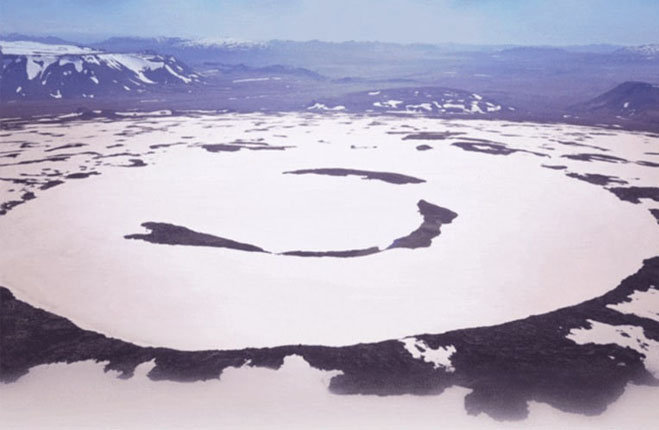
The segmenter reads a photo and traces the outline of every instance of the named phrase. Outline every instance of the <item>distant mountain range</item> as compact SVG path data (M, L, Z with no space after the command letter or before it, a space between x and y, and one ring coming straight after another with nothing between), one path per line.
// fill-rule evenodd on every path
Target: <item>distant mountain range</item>
M484 115L502 112L510 112L516 110L511 107L504 107L495 101L467 91L437 87L409 87L407 88L394 88L350 93L340 97L316 100L306 108L311 111L344 111L349 112L411 114L419 113L441 115Z
M12 34L0 37L0 103L23 109L19 101L69 99L71 108L85 107L93 110L97 100L105 103L102 107L141 109L145 107L255 111L275 111L290 110L412 114L435 116L477 116L601 122L654 123L659 119L659 88L649 82L656 82L659 68L659 44L625 47L610 45L590 45L566 47L540 47L401 44L374 42L269 41L255 42L232 39L202 39L121 37L83 46L55 37L37 37ZM27 111L48 110L48 102L27 106Z
M615 55L622 56L626 56L639 57L650 60L659 60L659 44L648 44L632 47L628 47L622 48L614 52Z

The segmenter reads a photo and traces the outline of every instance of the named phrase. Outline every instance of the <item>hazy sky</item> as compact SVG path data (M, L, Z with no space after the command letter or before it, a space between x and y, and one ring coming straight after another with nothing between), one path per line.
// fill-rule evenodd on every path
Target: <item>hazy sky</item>
M602 43L632 44L659 43L659 0L0 0L0 32L17 32L35 34L51 34L88 39L116 35L207 37L230 37L255 40L280 39L303 40L317 39L330 41L367 40L440 43L447 42L489 44L579 44Z

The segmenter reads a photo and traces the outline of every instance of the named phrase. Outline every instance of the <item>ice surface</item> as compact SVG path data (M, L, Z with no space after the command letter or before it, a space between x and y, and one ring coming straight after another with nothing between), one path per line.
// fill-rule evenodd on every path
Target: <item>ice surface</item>
M598 129L565 125L377 117L384 125L370 128L373 117L332 114L241 115L237 114L173 116L167 111L160 113L133 112L121 120L26 125L25 129L13 131L6 148L19 148L23 141L36 143L11 162L44 159L47 138L32 131L65 134L56 141L89 143L67 161L2 166L3 177L39 174L44 166L72 172L95 163L92 153L138 152L149 166L140 168L97 167L101 175L68 182L45 192L37 190L37 198L0 217L0 284L11 288L19 298L71 319L80 326L137 343L191 349L224 348L304 343L341 345L500 323L581 302L610 290L623 278L636 271L643 259L659 253L659 231L645 204L624 203L602 187L566 177L564 172L541 168L542 163L567 165L570 172L612 174L637 185L656 186L658 169L631 163L586 162L561 157L565 155L598 150L555 143L583 137L583 143L604 147L608 154L638 161L657 148L657 141L642 134L619 131L597 136ZM161 245L123 239L125 235L142 232L141 222L165 222L255 245L277 252L296 250L323 251L388 246L393 238L405 236L421 222L416 205L421 198L459 214L428 249L398 249L367 257L345 259L287 257L219 249ZM446 141L428 141L434 150L420 152L398 132L411 131L464 132L466 137L503 142L513 148L546 152L549 157L517 152L505 157L465 151ZM427 183L402 186L350 177L283 175L286 170L335 167L398 173L425 179ZM247 138L276 146L290 146L287 150L209 153L194 143L229 143ZM150 145L191 142L151 152ZM352 146L367 144L378 148L356 151ZM127 159L107 158L119 166ZM106 148L121 142L125 148Z
M522 430L537 429L551 430L561 428L579 430L633 428L647 422L649 428L659 420L657 387L629 385L620 399L599 416L583 416L561 412L545 404L531 402L529 419L519 422L498 422L484 415L468 416L464 409L464 397L470 390L457 387L448 388L441 396L342 396L333 394L327 390L329 379L338 372L314 370L301 358L292 356L286 358L280 371L246 366L226 369L219 380L191 383L163 381L154 382L145 377L153 363L144 363L139 366L134 377L127 380L118 379L115 372L103 372L104 363L85 362L39 366L33 369L17 383L1 386L0 420L4 427L12 429L56 429L89 428L91 422L94 428L147 430L236 428L245 429L338 429L391 430L409 429L434 430L439 428L497 430L518 429Z

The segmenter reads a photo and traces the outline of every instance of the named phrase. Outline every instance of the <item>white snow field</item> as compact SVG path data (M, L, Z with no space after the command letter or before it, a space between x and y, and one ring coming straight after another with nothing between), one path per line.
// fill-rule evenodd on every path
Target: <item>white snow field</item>
M138 344L191 349L218 349L298 344L346 345L505 322L588 300L616 287L620 280L638 270L642 260L659 254L659 229L648 209L659 205L646 199L640 204L625 203L603 187L565 176L566 172L614 175L634 186L658 186L659 169L635 161L658 161L659 139L645 134L565 125L364 116L299 114L193 114L174 116L162 115L58 123L34 122L3 136L3 151L18 150L19 156L0 162L0 177L44 177L44 168L57 169L61 174L79 172L82 166L102 174L83 179L70 179L55 188L34 191L37 197L0 216L0 284L12 289L17 298L72 320L81 327ZM358 258L297 257L206 247L164 245L125 239L125 235L146 232L139 224L149 221L167 223L261 247L269 251L335 251L387 246L418 228L422 220L415 204L422 199L458 213L428 248L392 250ZM397 173L424 179L426 183L398 185L354 176L290 175L285 171L334 167ZM467 151L450 144L465 138L485 139L547 156L518 151L506 156ZM403 140L406 134L423 131L466 133L443 140ZM600 152L628 162L584 161L561 156ZM243 141L240 151L212 153L201 144L229 144ZM148 167L123 168L131 158L141 158ZM59 154L74 154L66 160L31 162ZM86 146L51 152L46 150L75 142ZM252 150L263 143L288 148L279 150ZM2 200L18 192L1 185ZM567 165L567 170L543 169L542 165ZM560 144L571 140L590 147ZM416 150L423 143L432 150Z
M279 370L246 367L225 369L221 378L196 383L154 382L145 377L153 364L145 363L139 366L134 377L127 380L118 379L116 372L103 373L103 363L85 362L39 366L34 368L17 383L3 386L0 419L6 429L83 429L90 428L151 430L186 429L343 429L375 430L426 429L552 429L560 428L584 430L641 428L638 423L650 423L659 421L659 410L656 406L656 387L629 385L622 397L599 416L586 416L563 413L543 403L530 402L529 417L521 422L498 422L485 415L470 416L465 413L463 405L468 388L451 387L440 396L336 396L327 391L328 380L337 372L326 372L313 369L299 356L289 356ZM38 404L38 413L25 413Z

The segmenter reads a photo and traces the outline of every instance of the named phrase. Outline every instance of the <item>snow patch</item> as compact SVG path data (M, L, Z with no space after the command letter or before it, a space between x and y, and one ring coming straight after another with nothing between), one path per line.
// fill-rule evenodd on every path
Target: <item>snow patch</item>
M409 337L399 340L403 344L406 350L416 359L421 359L426 362L433 364L435 368L442 368L447 372L454 372L455 370L450 359L453 354L458 350L452 345L444 347L439 347L435 349L430 348L425 342L414 337Z
M346 107L341 105L339 105L332 107L328 107L327 105L320 103L316 103L306 109L310 110L314 110L335 111L341 111L346 109Z
M606 306L609 308L625 314L632 314L640 317L654 320L659 322L659 290L653 285L649 290L644 292L640 291L636 291L628 297L628 301L624 301L620 303Z
M374 101L373 106L383 108L397 108L398 105L403 103L403 101L399 100L387 100L389 101L379 102L375 102Z
M33 56L52 55L56 56L61 55L76 55L96 53L101 52L90 48L71 45L47 44L37 42L27 41L4 41L0 40L0 48L5 55L22 55Z
M579 345L590 344L590 343L604 345L609 344L613 344L636 351L645 356L644 360L645 368L657 378L659 375L659 342L647 338L644 333L643 328L630 325L611 325L592 320L587 320L591 327L589 329L585 328L572 329L566 337Z

